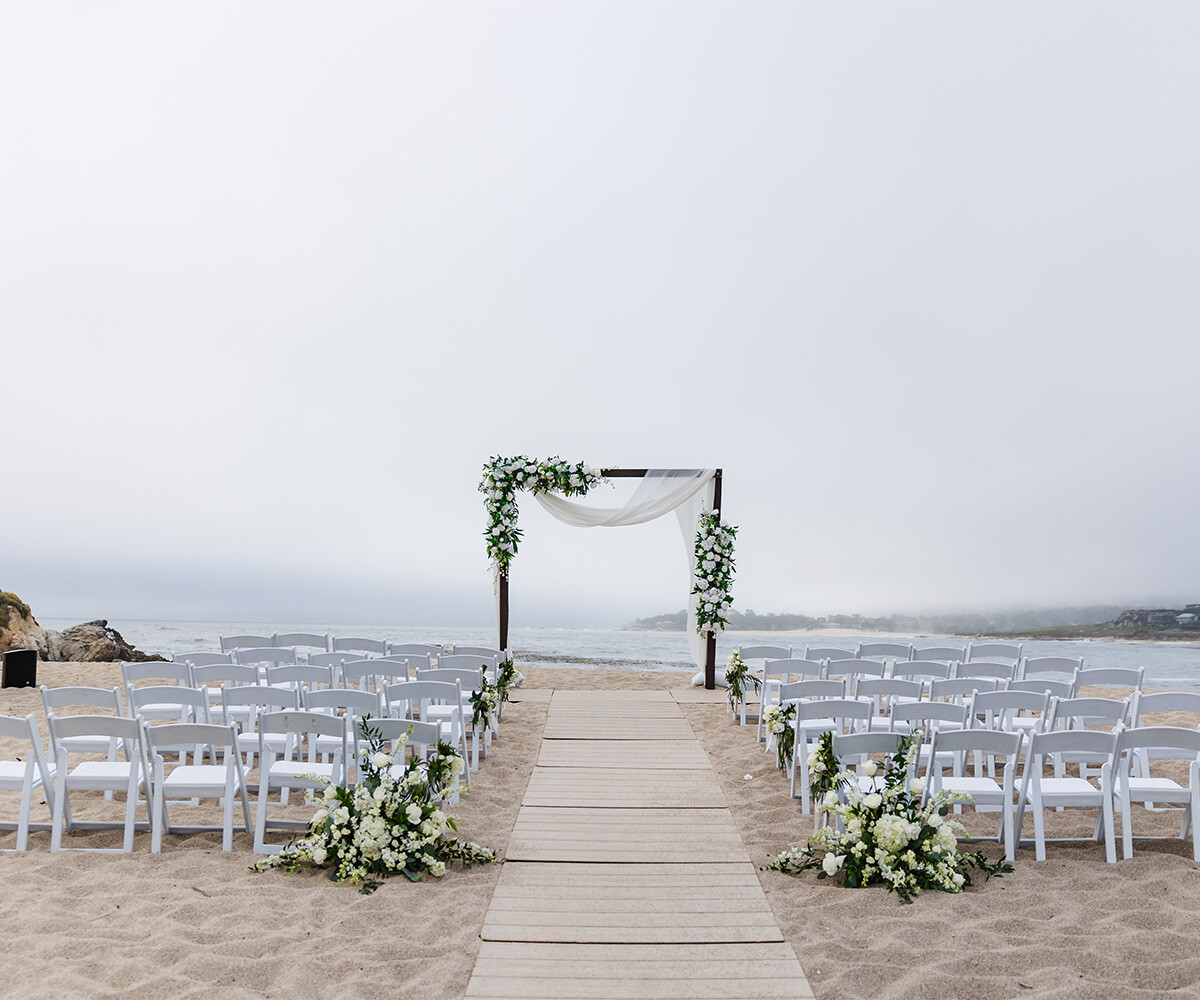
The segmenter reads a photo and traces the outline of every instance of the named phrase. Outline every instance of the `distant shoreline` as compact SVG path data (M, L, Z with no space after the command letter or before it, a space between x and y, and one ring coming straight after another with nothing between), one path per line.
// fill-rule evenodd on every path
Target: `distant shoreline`
M726 635L740 632L821 635L842 635L851 634L874 635L891 635L908 634L915 638L924 638L938 636L971 639L1074 641L1093 639L1140 642L1187 643L1200 644L1200 631L1177 630L1121 629L1106 628L1100 625L1086 625L1023 630L901 633L894 630L884 631L874 629L830 627L812 628L781 628L727 629ZM628 624L620 627L622 631L680 633L686 629L666 625L646 626Z

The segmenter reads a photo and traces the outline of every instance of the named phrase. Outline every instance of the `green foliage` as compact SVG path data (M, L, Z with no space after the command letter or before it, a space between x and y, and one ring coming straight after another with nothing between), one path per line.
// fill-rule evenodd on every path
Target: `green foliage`
M13 593L0 591L0 607L10 607L14 609L23 617L31 617L31 610L29 606Z

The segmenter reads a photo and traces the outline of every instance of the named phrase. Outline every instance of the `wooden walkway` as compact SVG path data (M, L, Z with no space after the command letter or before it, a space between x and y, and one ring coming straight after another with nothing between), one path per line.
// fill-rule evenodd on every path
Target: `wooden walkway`
M554 691L540 754L522 803L501 877L483 924L483 942L466 995L471 1000L525 998L547 1000L633 1000L640 998L742 1000L811 998L812 993L791 947L785 942L730 814L713 767L669 692Z

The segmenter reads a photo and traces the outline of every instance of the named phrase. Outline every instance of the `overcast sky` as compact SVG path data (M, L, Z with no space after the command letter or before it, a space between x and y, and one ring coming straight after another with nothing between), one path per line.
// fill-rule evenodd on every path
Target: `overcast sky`
M737 607L815 613L1200 600L1198 361L1200 6L1193 4L510 3L27 3L0 6L0 399L3 421L1 589L17 591L41 617L173 618L484 625L493 608L477 482L489 454L554 456L604 465L725 468L726 518L739 525ZM524 500L526 540L512 570L514 624L614 624L684 606L687 567L673 517L640 528L570 529Z

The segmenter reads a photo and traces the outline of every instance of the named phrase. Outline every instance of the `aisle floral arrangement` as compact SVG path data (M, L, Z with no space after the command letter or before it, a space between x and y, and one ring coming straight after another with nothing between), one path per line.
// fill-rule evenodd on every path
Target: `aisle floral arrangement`
M497 671L496 688L498 695L501 704L508 702L510 689L520 687L524 682L525 678L516 668L512 659L509 658L500 663Z
M730 657L725 673L728 699L730 711L736 712L740 703L745 700L752 686L754 695L758 695L762 687L762 680L750 672L748 667L742 659L739 652L735 651Z
M841 769L833 752L831 734L825 733L809 758L811 792L827 824L830 816L840 821L843 833L830 825L823 825L804 848L781 853L765 868L791 874L819 868L817 879L832 878L850 888L882 883L907 903L925 888L957 893L971 884L970 868L983 872L984 878L1013 871L1011 864L991 861L982 853L959 853L956 837L966 834L962 825L946 818L954 802L971 801L970 795L939 792L922 805L923 781L915 778L906 783L919 746L919 732L903 740L897 753L885 759L881 766L870 760L857 773L875 778L878 790L862 793L855 773Z
M777 755L777 765L780 770L790 772L793 757L796 732L794 724L796 709L795 703L789 703L783 706L777 705L769 705L763 711L762 722L769 734L768 750L774 749Z
M486 674L482 674L480 687L472 692L469 699L472 710L472 728L478 733L486 729L495 730L497 726L497 710L500 700L498 688L487 680Z
M280 853L258 861L253 870L280 868L292 873L305 865L329 870L332 881L356 883L365 894L374 891L386 878L399 874L417 882L426 873L440 878L454 861L465 867L478 863L498 863L493 850L445 835L447 830L457 831L456 821L440 809L442 801L464 769L464 762L449 745L442 742L426 761L413 760L393 771L394 764L403 758L404 737L393 755L378 731L364 721L363 732L368 740L359 763L360 781L351 788L327 783L321 792L306 792L306 800L319 806L304 837L293 840Z
M697 631L702 634L722 631L728 627L727 616L732 606L731 592L734 575L734 541L738 529L721 521L718 510L701 516L695 542L695 570L693 591L697 605Z

